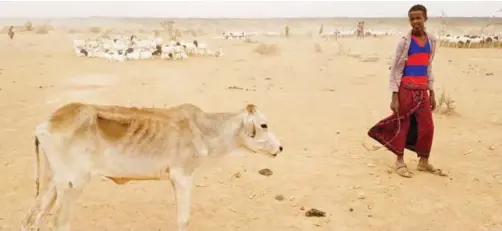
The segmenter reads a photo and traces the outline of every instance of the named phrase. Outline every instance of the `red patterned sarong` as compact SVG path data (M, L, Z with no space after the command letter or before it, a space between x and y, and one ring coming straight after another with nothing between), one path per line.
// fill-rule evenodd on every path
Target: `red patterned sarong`
M399 113L395 113L379 122L368 131L368 135L380 143L398 156L403 156L405 148L412 151L416 152L419 157L428 157L430 153L433 139L434 127L430 102L427 90L409 89L401 85L399 92Z

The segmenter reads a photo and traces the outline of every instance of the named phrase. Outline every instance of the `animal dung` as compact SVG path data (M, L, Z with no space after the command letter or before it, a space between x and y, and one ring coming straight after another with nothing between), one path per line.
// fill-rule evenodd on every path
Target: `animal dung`
M271 176L273 174L272 170L268 169L269 168L266 168L259 170L259 173L262 175L267 176Z
M325 217L326 215L327 214L323 211L313 208L314 209L311 209L305 212L305 216L310 217Z
M283 201L285 199L283 195L279 194L275 196L275 199L278 201Z

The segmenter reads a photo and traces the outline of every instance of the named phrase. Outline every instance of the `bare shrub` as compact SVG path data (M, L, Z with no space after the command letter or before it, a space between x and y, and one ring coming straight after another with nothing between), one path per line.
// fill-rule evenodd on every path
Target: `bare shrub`
M254 50L254 52L264 55L273 55L278 54L280 53L280 49L278 45L276 44L270 44L260 43Z
M100 27L94 26L96 27L91 27L89 28L89 32L97 34L102 32L102 29Z
M445 91L442 91L437 102L436 112L440 114L447 115L456 115L458 114L455 109L455 102L451 97L450 95L445 93Z
M35 28L35 33L38 34L48 34L51 29L51 27L47 25L43 25Z
M32 31L34 29L33 26L32 22L31 21L27 21L24 25L24 30L27 31Z

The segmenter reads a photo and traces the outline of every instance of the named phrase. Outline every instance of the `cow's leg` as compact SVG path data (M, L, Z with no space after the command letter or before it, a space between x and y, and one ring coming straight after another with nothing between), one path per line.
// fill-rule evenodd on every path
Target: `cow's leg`
M21 229L23 231L28 231L32 225L35 230L38 230L40 222L43 217L47 211L51 209L57 196L54 186L51 181L51 185L43 195L36 198L36 202L35 203L30 210L22 224ZM37 213L36 219L34 221L35 213Z
M43 199L41 208L38 213L34 222L33 227L35 230L39 230L40 223L43 218L48 211L53 207L55 202L57 199L56 187L52 184L51 185Z
M84 173L76 174L72 172L67 174L74 177L70 180L66 175L56 181L56 186L58 197L55 205L54 222L54 231L70 231L70 219L73 213L74 205L76 200L82 192L90 177L89 173Z
M178 231L187 231L190 213L191 199L191 193L193 178L193 172L187 172L182 168L174 168L169 171L169 173L173 187L175 195L177 212L178 226Z

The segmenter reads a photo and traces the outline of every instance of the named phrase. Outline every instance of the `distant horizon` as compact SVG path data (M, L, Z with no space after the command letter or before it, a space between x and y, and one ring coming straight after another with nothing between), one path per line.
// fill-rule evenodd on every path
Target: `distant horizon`
M418 2L414 1L292 1L217 1L210 0L199 1L179 1L113 1L44 1L21 2L21 1L0 2L0 18L22 19L27 18L39 19L50 18L94 18L98 17L107 18L197 18L208 19L215 18L226 19L256 19L265 18L269 19L298 18L302 19L311 18L402 18L407 16L408 9ZM459 2L443 1L423 1L422 4L427 7L429 17L434 18L442 15L461 18L502 18L502 1L463 1Z
M239 20L259 20L282 19L342 19L408 19L405 17L392 16L384 17L358 17L348 16L326 17L159 17L137 16L85 16L63 17L1 17L0 15L0 20L38 19L98 19L102 18L103 19L163 19L167 20L186 19L203 19L214 20L218 19ZM502 20L502 17L471 16L442 17L440 16L430 16L429 19L439 19L443 18L450 19L498 19Z

